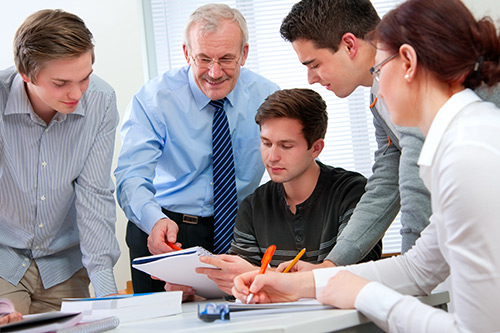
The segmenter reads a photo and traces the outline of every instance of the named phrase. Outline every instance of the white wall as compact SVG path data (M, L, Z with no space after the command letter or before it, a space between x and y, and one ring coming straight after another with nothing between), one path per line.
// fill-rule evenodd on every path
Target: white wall
M54 9L59 8L80 16L94 35L96 60L94 66L94 72L114 87L116 91L118 108L122 119L125 108L132 97L144 83L142 48L142 25L139 12L139 0L21 0L15 1L1 0L0 5L0 70L13 65L12 39L16 30L28 15L40 9L49 8ZM115 268L115 273L118 289L124 289L126 281L130 279L128 249L124 241L125 235L126 219L121 209L117 205L117 212L118 220L116 228L122 254ZM113 169L114 170L120 146L119 134L117 134L117 141Z
M500 8L498 0L462 0L475 15L478 18L485 16L485 15L490 16L493 18L497 25L497 28L500 18Z
M144 84L142 24L139 9L141 0L19 0L15 1L3 0L0 6L0 70L13 65L12 40L15 31L28 15L40 9L47 8L60 8L78 15L84 20L94 36L96 46L95 50L96 60L94 67L94 72L103 78L115 88L117 95L118 108L122 119L125 108L135 92ZM115 273L119 289L124 289L126 281L130 279L128 249L124 240L125 236L126 218L121 210L117 205L117 236L123 254L115 267ZM463 1L472 9L476 16L491 15L497 23L500 16L500 8L497 0L467 0ZM114 170L120 147L119 134L117 140L113 169Z

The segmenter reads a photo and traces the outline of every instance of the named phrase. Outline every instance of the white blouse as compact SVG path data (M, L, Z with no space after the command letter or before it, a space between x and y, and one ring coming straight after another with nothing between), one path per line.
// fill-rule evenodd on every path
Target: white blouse
M413 248L403 256L341 268L349 270L372 281L362 289L355 302L355 307L384 329L393 332L487 332L500 331L500 245L500 138L500 110L494 104L482 101L472 90L466 89L452 96L439 111L433 121L419 159L420 175L431 193L433 214L430 219L430 225L425 229ZM455 312L450 313L425 305L413 297L403 295L422 295L430 293L438 284L446 279L450 275L450 297ZM314 270L317 295L339 268Z

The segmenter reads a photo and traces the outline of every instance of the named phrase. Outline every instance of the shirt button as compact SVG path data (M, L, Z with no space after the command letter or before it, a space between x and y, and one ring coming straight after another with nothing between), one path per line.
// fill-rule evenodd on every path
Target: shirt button
M213 182L212 180L209 184L210 184L212 187L214 183Z
M206 211L209 209L205 206L203 209Z
M38 250L39 248L39 246L35 246L35 250Z
M44 161L44 163L43 161L41 165L44 167L48 166L47 165L47 162Z
M26 257L25 260L27 262L31 261L30 260L30 259Z
M39 228L43 228L44 227L43 223L40 223L39 226Z
M300 242L304 239L300 236L296 236L296 241L298 242Z
M41 196L41 200L43 201L47 198L45 196Z
M45 132L49 132L49 129L47 128L46 127Z
M21 265L24 267L26 267L26 264L24 263Z

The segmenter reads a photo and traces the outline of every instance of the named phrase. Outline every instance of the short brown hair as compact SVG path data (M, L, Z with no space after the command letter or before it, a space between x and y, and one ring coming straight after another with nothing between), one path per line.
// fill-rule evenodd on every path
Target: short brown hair
M51 10L47 9L36 12L29 16L17 30L14 39L14 56L15 64L19 73L27 75L32 82L36 82L36 77L46 62L50 60L59 59L68 59L75 58L89 51L92 51L92 62L94 62L94 46L92 40L92 34L85 25L82 19L75 15L61 10Z
M328 115L326 109L326 104L320 95L312 89L297 89L287 89L279 90L268 96L259 108L255 118L256 123L260 126L268 119L277 118L286 118L297 119L302 125L302 132L308 144L308 149L311 148L314 142L325 137L328 123Z
M353 33L357 38L364 39L366 35L376 27L380 19L370 0L303 0L293 5L289 13L283 20L280 29L281 36L287 41L291 42L302 39L312 41L315 48L326 48L336 52L341 41L342 37L345 33Z
M387 14L376 28L375 37L384 49L392 53L397 53L403 44L411 45L415 49L419 65L433 73L440 81L448 83L458 82L471 89L478 87L483 83L491 87L500 81L500 40L491 18L486 17L477 21L468 8L459 0L409 0Z

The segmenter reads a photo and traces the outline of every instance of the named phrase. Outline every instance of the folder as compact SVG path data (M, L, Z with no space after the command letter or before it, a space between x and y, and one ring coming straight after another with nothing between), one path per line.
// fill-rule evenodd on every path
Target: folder
M177 251L175 251L162 254L138 258L132 260L132 266L136 269L140 270L170 283L191 286L194 288L197 295L207 298L220 298L227 295L217 287L217 284L211 280L204 274L199 274L195 272L195 267L209 267L215 268L217 267L200 262L199 256L214 256L213 254L202 247L197 246Z

